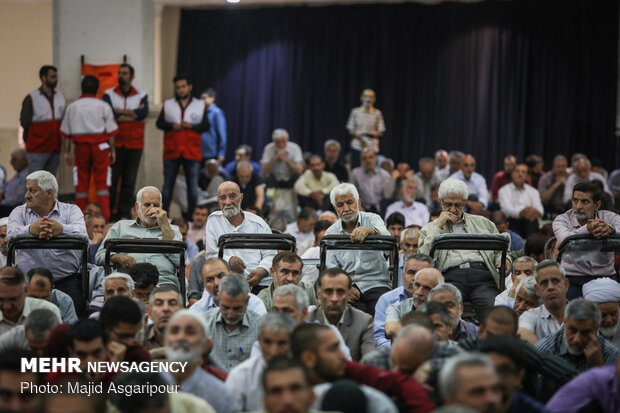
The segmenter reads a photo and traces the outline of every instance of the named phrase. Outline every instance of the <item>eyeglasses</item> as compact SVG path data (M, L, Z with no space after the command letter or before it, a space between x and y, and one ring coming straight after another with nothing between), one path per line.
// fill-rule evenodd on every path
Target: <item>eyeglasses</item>
M451 209L452 208L458 209L463 208L465 204L462 202L455 203L445 202L442 201L442 206L447 209Z

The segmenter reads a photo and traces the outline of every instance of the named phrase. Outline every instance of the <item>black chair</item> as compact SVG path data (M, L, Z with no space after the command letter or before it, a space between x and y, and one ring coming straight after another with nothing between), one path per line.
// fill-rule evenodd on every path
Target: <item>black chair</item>
M38 249L81 250L82 261L80 271L82 296L86 304L89 296L89 278L88 265L89 241L86 235L70 235L62 234L52 239L48 240L40 239L30 234L19 235L8 241L7 266L13 266L15 262L15 255L17 250ZM40 263L40 266L45 266L45 263ZM87 312L88 304L85 309Z
M185 261L186 244L182 241L151 239L137 239L116 238L106 240L104 244L106 251L104 265L104 270L106 275L110 274L113 270L111 262L111 253L148 253L171 254L180 254L180 259L179 264L176 268L176 272L184 307L186 303Z
M588 254L596 252L613 252L617 254L620 253L620 235L614 235L604 238L596 239L590 234L575 234L564 239L561 244L557 247L559 252L556 261L560 263L563 255L567 254L576 257L587 257Z
M367 237L363 243L355 243L351 241L350 236L346 235L326 235L321 239L320 246L320 264L319 271L324 271L326 264L326 256L328 250L345 250L368 251L384 251L388 252L388 272L394 289L398 286L398 242L396 238L391 236L378 236L372 235Z
M506 262L507 254L509 249L510 239L508 235L500 234L440 234L433 239L429 255L434 258L434 255L437 250L476 250L501 251L502 255L499 273L499 283L500 291L505 290Z
M289 234L225 234L220 236L218 243L218 257L222 259L225 249L256 249L279 250L287 250L292 252L296 252L296 238Z

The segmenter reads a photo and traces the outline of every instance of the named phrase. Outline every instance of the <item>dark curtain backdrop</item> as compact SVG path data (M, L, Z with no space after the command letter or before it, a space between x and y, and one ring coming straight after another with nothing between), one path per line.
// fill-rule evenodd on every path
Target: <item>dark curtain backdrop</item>
M254 146L254 159L259 159L264 145L269 142L272 129L283 126L303 149L322 153L324 139L337 138L347 150L349 142L345 127L350 109L358 104L362 88L373 88L377 94L377 107L383 111L387 130L382 140L381 152L397 161L408 161L417 168L417 160L440 148L475 153L479 171L488 177L503 166L503 157L510 152L522 159L529 153L542 154L549 166L554 155L581 152L601 159L608 168L614 169L620 160L618 140L614 136L616 113L618 18L618 1L591 0L533 1L488 1L471 4L464 3L326 6L322 7L286 7L250 9L182 10L177 69L193 77L195 95L212 85L218 92L217 102L227 115L229 136L228 159L238 144L246 143Z

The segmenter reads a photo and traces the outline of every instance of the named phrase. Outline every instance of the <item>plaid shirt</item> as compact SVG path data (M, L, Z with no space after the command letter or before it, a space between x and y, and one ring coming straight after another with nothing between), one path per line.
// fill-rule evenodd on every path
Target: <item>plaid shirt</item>
M213 348L208 358L208 364L229 372L236 366L250 357L252 346L257 338L257 329L260 316L252 311L246 310L240 325L233 331L229 331L225 326L222 317L220 308L216 308L209 311L204 315L208 326L208 336L213 340Z

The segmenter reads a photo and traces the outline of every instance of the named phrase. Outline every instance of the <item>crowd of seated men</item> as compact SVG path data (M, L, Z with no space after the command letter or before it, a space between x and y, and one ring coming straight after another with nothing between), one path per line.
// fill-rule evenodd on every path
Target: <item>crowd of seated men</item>
M523 162L508 154L503 169L490 178L478 174L474 155L442 151L417 161L418 172L408 163L395 164L366 146L359 151L360 166L350 169L341 159L339 142L327 140L324 155L304 154L283 129L276 130L259 163L252 161L247 144L237 149L234 160L223 167L232 180L219 179L210 191L218 195L195 207L189 221L163 210L161 189L149 185L138 190L131 218L107 223L98 204L90 202L83 211L74 204L59 201L57 179L47 171L35 171L24 177L25 203L14 206L7 218L0 219L0 383L0 412L57 412L70 405L82 412L289 412L330 411L353 412L414 412L449 411L508 412L620 412L620 289L617 254L597 247L620 234L617 188L606 184L604 170L594 171L587 156L576 153L569 162L559 154L545 173L539 156L530 156ZM176 373L63 373L38 374L21 371L20 357L77 357L82 367L93 361L183 361L187 369ZM180 392L150 396L51 394L40 397L21 391L19 382L60 384L67 382L137 384L146 382L179 385ZM219 250L219 238L227 234L268 234L289 233L296 240L296 251L242 248ZM510 250L436 249L431 257L435 239L444 234L504 234ZM183 242L186 256L165 252L111 252L108 272L103 268L111 238ZM361 248L327 252L323 269L307 262L318 259L322 237L343 234ZM88 261L83 263L81 251L45 248L45 242L66 236L88 240ZM378 235L398 240L398 260L390 263L382 251L362 248L364 243ZM19 237L38 239L42 248L17 249L7 267L8 243ZM584 235L581 254L569 250L558 259L559 247L571 235Z

